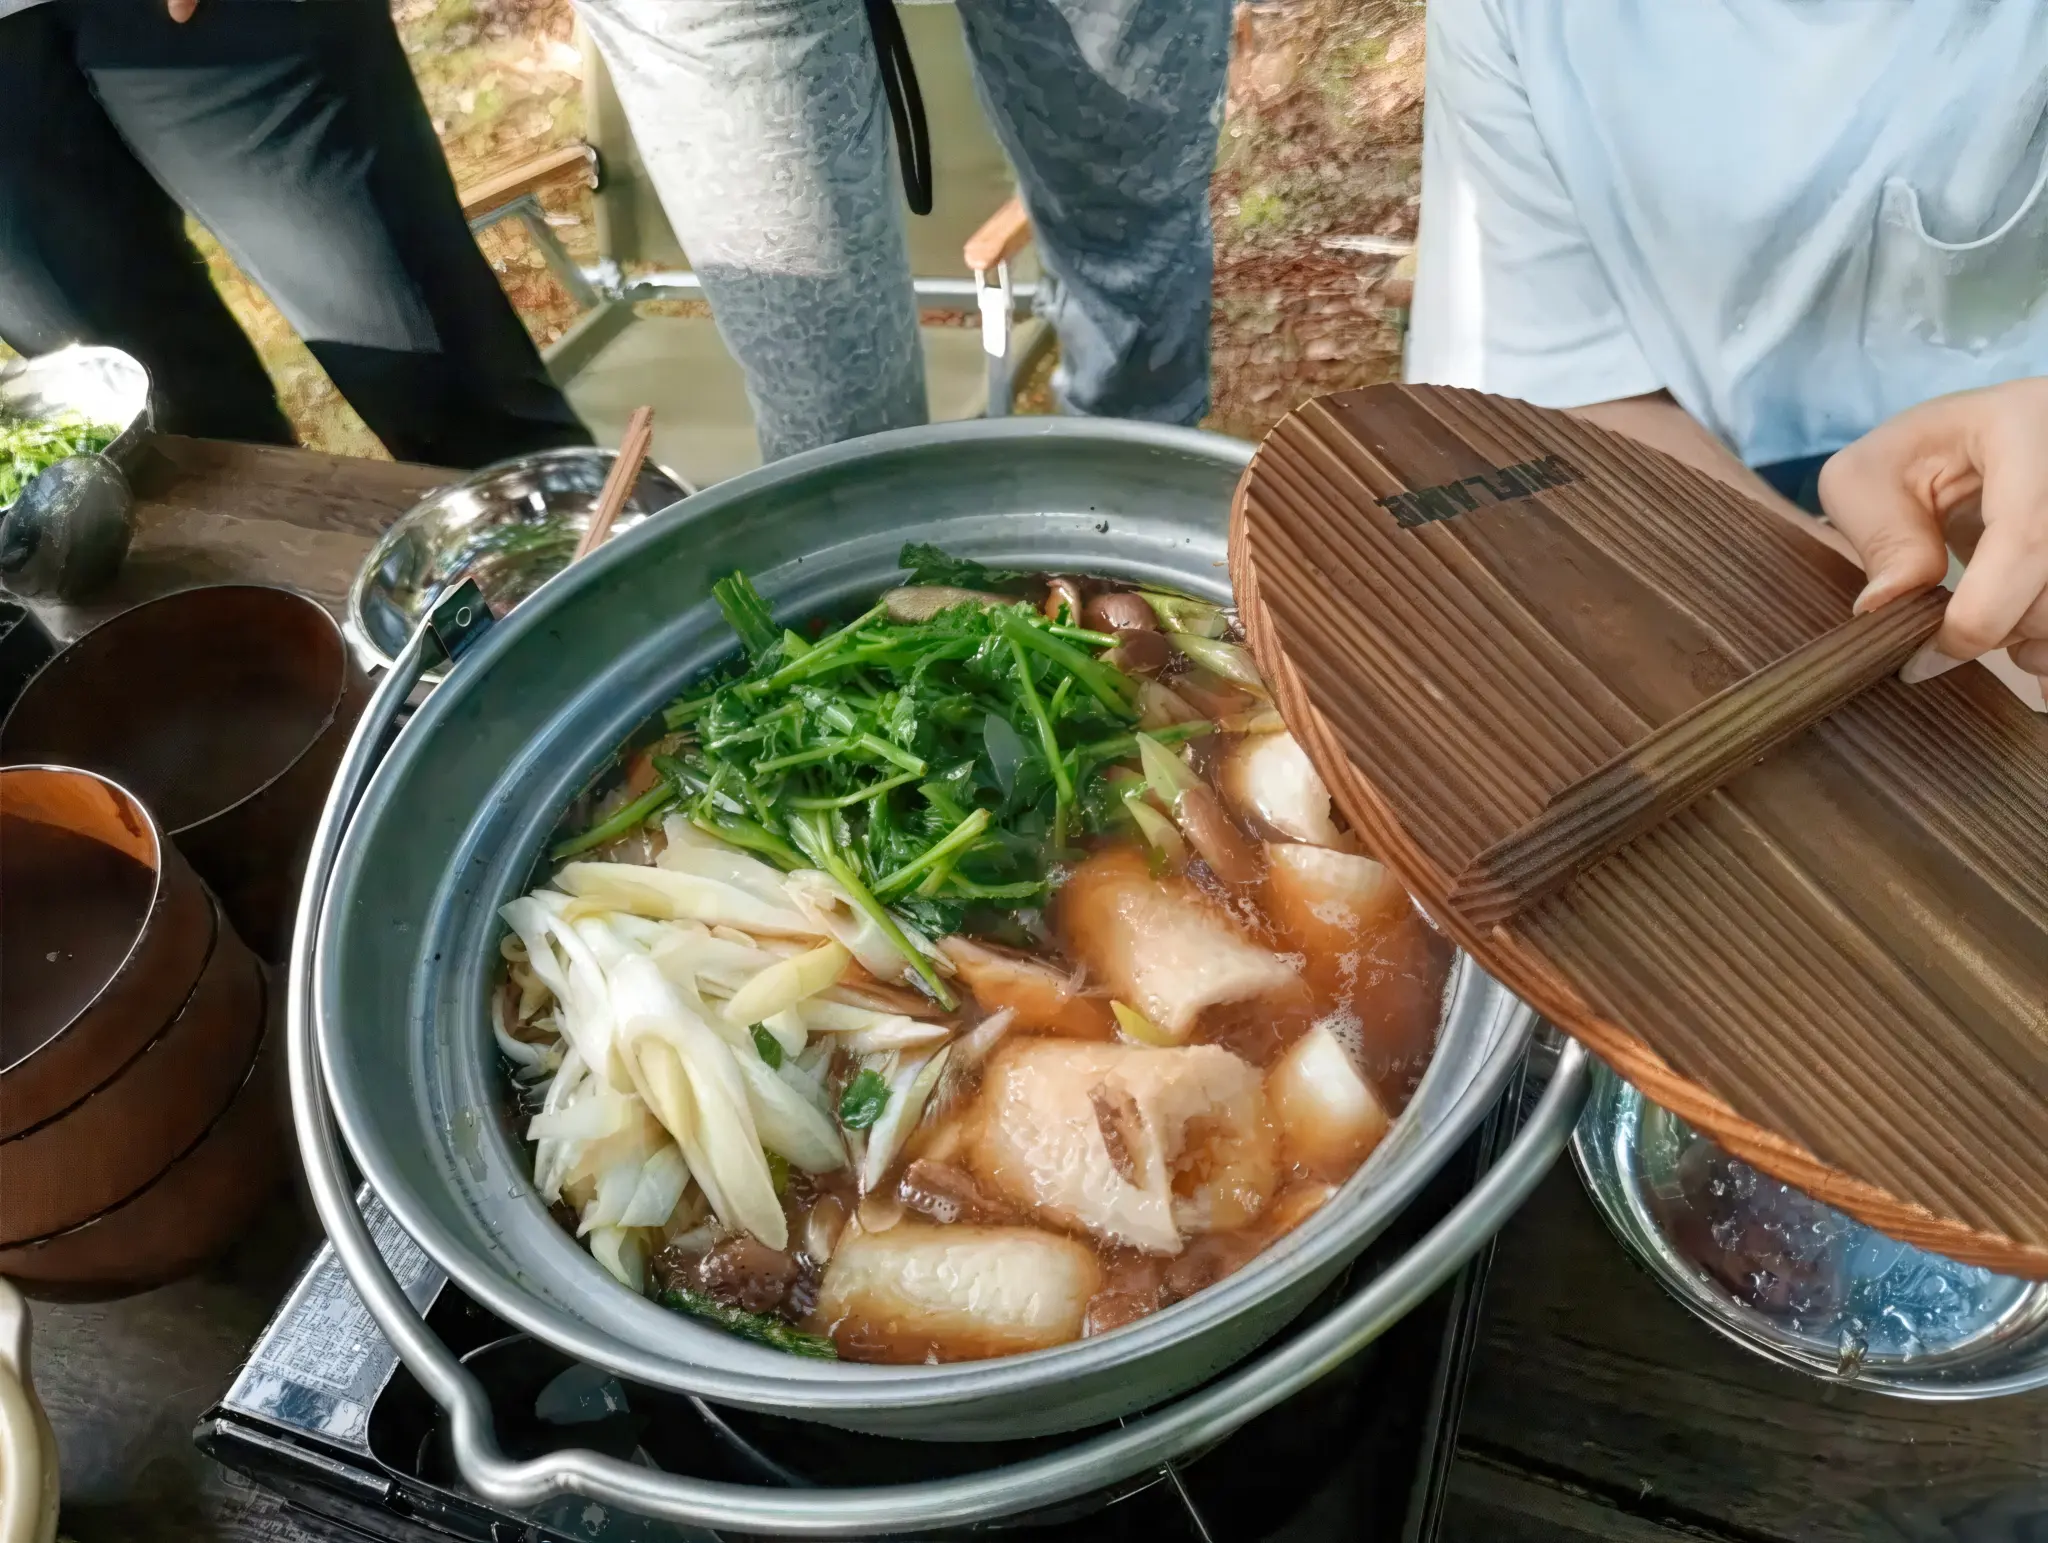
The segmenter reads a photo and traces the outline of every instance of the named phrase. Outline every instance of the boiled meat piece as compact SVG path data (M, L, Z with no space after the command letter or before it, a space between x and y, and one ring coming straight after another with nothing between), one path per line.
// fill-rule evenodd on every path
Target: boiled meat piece
M905 1220L877 1234L851 1230L840 1240L824 1275L816 1316L829 1330L842 1354L852 1359L911 1363L985 1358L1045 1348L1080 1338L1089 1297L1097 1290L1101 1273L1094 1253L1082 1243L1027 1227L934 1226Z
M1333 820L1330 794L1303 748L1288 732L1248 736L1231 750L1222 767L1220 779L1225 795L1241 817L1289 840L1327 847L1344 845L1344 838Z
M1389 1127L1388 1115L1372 1085L1362 1076L1349 1052L1328 1024L1319 1024L1300 1038L1268 1073L1266 1081L1267 1098L1288 1159L1313 1175L1334 1181L1348 1177L1380 1141Z
M939 946L981 1006L990 1012L1011 1009L1017 1030L1050 1032L1077 1038L1106 1040L1114 1037L1114 1022L1106 999L1086 994L1070 974L1057 971L1040 960L955 935L942 939Z
M1220 1046L1149 1048L1042 1039L1015 1041L993 1057L986 1072L970 1148L970 1162L984 1183L1051 1224L1085 1231L1110 1242L1159 1254L1175 1254L1189 1235L1243 1226L1256 1217L1278 1182L1277 1160L1258 1071Z
M1226 913L1191 883L1180 877L1154 878L1143 855L1132 847L1113 847L1096 855L1076 869L1059 894L1059 927L1068 950L1114 993L1177 1041L1190 1037L1204 1009L1299 991L1299 977L1288 963L1244 936Z

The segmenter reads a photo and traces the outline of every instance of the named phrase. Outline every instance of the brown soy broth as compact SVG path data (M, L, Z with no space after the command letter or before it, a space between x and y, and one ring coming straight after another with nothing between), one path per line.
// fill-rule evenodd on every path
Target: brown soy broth
M117 849L70 830L13 815L0 815L0 1068L14 1065L54 1037L101 991L131 950L147 917L157 884L154 870Z
M909 1362L974 1359L1032 1348L972 1334L934 1337L905 1322L829 1318L817 1291L842 1225L882 1236L897 1227L1013 1228L1069 1239L1094 1257L1098 1277L1078 1333L1106 1333L1214 1284L1247 1264L1324 1205L1370 1150L1347 1149L1337 1160L1291 1144L1296 1126L1284 1129L1274 1069L1312 1028L1330 1032L1391 1120L1408 1105L1435 1048L1453 949L1384 872L1361 857L1334 809L1313 846L1272 827L1228 796L1233 755L1273 711L1266 697L1182 660L1153 677L1172 716L1199 715L1229 729L1194 739L1181 750L1228 829L1198 828L1192 798L1178 807L1191 849L1184 864L1169 863L1134 832L1080 837L1051 869L1054 890L1041 913L970 912L962 933L987 956L976 965L956 957L959 1031L1009 1009L1014 1023L983 1066L949 1077L896 1158L886 1187L863 1199L849 1170L796 1180L782 1194L797 1285L770 1310L788 1322L832 1339L847 1360ZM1043 1198L1027 1205L980 1156L976 1134L996 1130L998 1100L982 1091L987 1068L1036 1042L1132 1044L1110 1011L1114 983L1088 970L1089 932L1073 930L1074 898L1106 861L1194 910L1265 961L1268 979L1252 994L1219 997L1172 1031L1177 1043L1229 1050L1252 1085L1251 1124L1271 1138L1272 1163L1256 1183L1223 1175L1249 1203L1217 1201L1225 1183L1211 1184L1211 1115L1166 1116L1179 1151L1168 1155L1175 1205L1199 1197L1214 1230L1180 1220L1179 1252L1150 1252L1050 1217ZM646 750L624 753L602 796L582 800L577 824L590 823L651 783ZM852 966L839 983L870 1005L925 1018L931 1005ZM655 1279L708 1291L702 1241L686 1241L656 1254ZM585 854L604 861L652 863L666 842L651 826ZM1287 852L1327 858L1338 901L1281 873ZM824 1080L833 1102L856 1064L845 1049L834 1051ZM1062 1160L1049 1171L1072 1176L1084 1170ZM1117 1165L1116 1143L1104 1126L1104 1149Z
M1275 903L1269 885L1226 886L1196 859L1183 875L1202 901L1225 914L1243 935L1286 958L1298 974L1298 987L1204 1011L1187 1043L1219 1045L1263 1071L1271 1068L1311 1025L1329 1023L1392 1117L1404 1109L1428 1064L1440 1023L1453 947L1396 889L1384 909L1331 926L1326 915L1307 934ZM1214 1284L1244 1266L1323 1205L1345 1174L1316 1174L1289 1170L1259 1215L1243 1227L1193 1236L1178 1256L1153 1255L1074 1232L1097 1256L1102 1282L1089 1304L1084 1333L1106 1333ZM928 1361L972 1358L964 1347L876 1335L870 1330L813 1320L811 1330L836 1337L842 1356L865 1361ZM964 1125L979 1116L971 1097L920 1133L908 1149L913 1160L935 1153L968 1184L974 1177L953 1161ZM1198 748L1192 762L1212 786L1231 737L1218 736ZM1088 842L1086 861L1128 853L1149 857L1143 843L1119 837ZM1021 1212L976 1215L972 1220L1043 1226ZM962 1017L971 1022L993 1008L967 992ZM1076 970L1077 960L1049 948L1039 956L1063 971ZM1071 1035L1013 1032L1006 1043ZM1059 936L1060 894L1051 906L1055 937Z

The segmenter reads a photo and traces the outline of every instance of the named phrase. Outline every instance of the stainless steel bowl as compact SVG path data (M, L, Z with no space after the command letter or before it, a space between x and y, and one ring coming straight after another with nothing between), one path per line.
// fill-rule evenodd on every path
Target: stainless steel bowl
M392 525L373 548L351 587L344 628L365 669L387 668L437 597L466 576L477 581L494 613L502 617L568 564L618 453L610 449L569 447L513 458L488 466L426 498ZM645 464L613 529L615 536L694 491L679 476L651 463Z
M77 344L44 355L10 361L0 367L0 417L40 418L75 409L95 422L120 425L120 434L101 452L126 474L131 473L152 429L149 373L139 361L123 351L109 347Z
M1587 1190L1616 1235L1673 1296L1716 1331L1778 1363L1829 1380L1921 1400L1972 1400L2048 1386L2048 1284L2000 1276L1898 1243L1733 1158L1602 1066L1597 1068L1592 1096L1573 1137L1572 1153Z
M133 528L134 502L128 478L150 433L150 382L145 368L131 356L112 348L74 345L46 355L14 361L0 368L0 418L39 419L74 411L97 423L117 426L117 435L100 453L69 456L42 470L13 501L0 506L0 579L11 591L30 598L73 600L85 598L115 577L126 553Z
M995 564L1121 575L1225 599L1228 506L1250 446L1188 430L1086 419L1007 419L887 433L789 459L710 489L604 547L489 631L400 733L357 806L309 939L317 1048L341 1130L361 1169L403 1228L479 1303L571 1356L638 1380L747 1407L884 1433L933 1439L1018 1437L1103 1424L1175 1396L1243 1358L1295 1316L1416 1192L1488 1110L1526 1045L1534 1015L1465 958L1457 963L1433 1065L1393 1133L1332 1203L1242 1271L1162 1312L1095 1339L1001 1360L923 1367L806 1361L746 1343L622 1291L538 1203L524 1146L501 1118L502 1077L486 1014L502 902L523 888L557 815L625 735L735 645L708 586L737 567L750 573L777 614L799 617L865 601L896 578L901 544L924 540Z

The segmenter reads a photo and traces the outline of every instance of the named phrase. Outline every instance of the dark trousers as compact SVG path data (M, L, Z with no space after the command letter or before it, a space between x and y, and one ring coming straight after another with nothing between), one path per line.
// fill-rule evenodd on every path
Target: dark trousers
M461 467L591 438L555 386L467 228L451 178L383 0L203 0L191 22L171 23L162 0L48 0L0 21L0 337L20 353L39 353L79 340L124 348L150 369L160 431L274 443L293 439L254 349L212 287L203 260L184 233L184 211L194 215L277 305L345 396L395 457Z

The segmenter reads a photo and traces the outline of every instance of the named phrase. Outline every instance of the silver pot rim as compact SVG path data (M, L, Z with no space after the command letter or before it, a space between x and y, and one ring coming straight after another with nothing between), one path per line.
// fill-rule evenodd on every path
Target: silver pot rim
M469 1294L497 1315L583 1361L637 1379L727 1402L788 1412L929 1409L972 1399L1048 1392L1077 1375L1115 1370L1198 1338L1322 1267L1331 1269L1366 1245L1438 1169L1496 1098L1531 1036L1536 1015L1461 954L1454 972L1450 1012L1464 1001L1486 1046L1450 1117L1422 1131L1404 1117L1378 1152L1319 1213L1237 1273L1184 1301L1108 1335L1000 1359L921 1367L811 1361L737 1343L722 1332L645 1303L650 1333L666 1345L685 1346L716 1335L726 1360L752 1369L727 1370L628 1342L521 1286L516 1259L489 1256L455 1234L414 1194L369 1130L358 1102L367 1096L340 1047L344 1028L328 1014L327 962L344 922L335 898L359 863L364 824L359 819L343 840L315 948L314 1034L343 1139L399 1225ZM672 538L679 522L712 522L767 490L839 468L944 447L1038 439L1115 442L1235 467L1249 460L1251 446L1202 431L1157 425L1064 418L988 420L913 428L843 443L770 465L702 492L633 528L497 624L410 722L386 756L363 801L367 809L460 711L465 696L519 640L553 626L559 608L637 562L646 547ZM570 1237L558 1233L554 1244L580 1257L595 1290L621 1291ZM1409 1108L1415 1110L1448 1059L1439 1055Z

